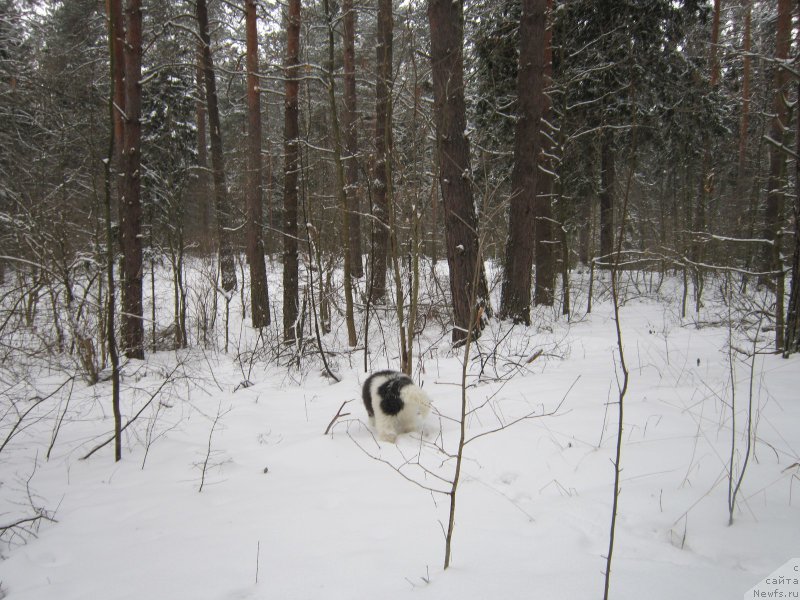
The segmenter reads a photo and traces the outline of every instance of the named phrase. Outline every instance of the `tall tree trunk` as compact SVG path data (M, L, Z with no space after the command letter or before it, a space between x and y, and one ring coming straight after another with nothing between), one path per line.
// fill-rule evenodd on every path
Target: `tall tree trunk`
M286 26L287 30L287 38L285 68L284 131L284 187L283 210L283 314L284 340L289 341L295 340L299 333L296 329L299 309L298 272L298 175L300 166L299 157L299 54L301 7L301 0L289 0Z
M112 116L114 151L114 159L121 170L122 165L120 164L124 139L125 91L125 56L124 52L125 42L125 29L123 21L122 0L107 0L107 11L109 24L111 61L110 60L112 83L112 97L113 107ZM119 191L122 191L121 182Z
M470 322L472 311L471 298L475 298L480 308L478 314L490 311L488 289L479 246L478 226L471 179L469 144L466 134L466 124L463 67L463 0L429 0L427 9L431 35L431 57L434 98L434 120L436 128L437 148L440 166L439 177L444 214L446 245L454 316L453 343L463 343L468 339L468 331L479 328L479 324ZM478 289L474 291L472 282L477 272Z
M263 213L262 200L263 193L262 178L261 144L262 140L260 94L260 86L258 78L258 50L256 0L245 0L247 59L248 131L248 167L246 187L246 221L247 253L250 274L251 308L252 324L254 328L261 328L270 324L270 315L264 249L262 238Z
M695 304L698 311L701 305L702 291L704 287L704 274L702 269L699 265L705 262L704 250L705 242L698 236L708 231L707 213L709 202L712 196L714 185L714 173L711 162L712 155L711 138L706 136L704 147L692 228L694 233L691 245L691 259L695 264ZM712 21L711 42L709 49L710 77L710 91L714 92L718 85L720 74L720 64L718 58L718 49L720 29L720 22L721 0L714 0Z
M141 80L142 44L142 17L141 0L128 0L125 9L125 42L124 46L125 102L122 155L123 179L119 206L120 220L120 243L122 251L122 340L124 353L129 358L144 359L143 303L141 222L142 218L141 197Z
M751 28L752 0L746 0L744 11L743 67L742 76L742 100L739 135L738 155L737 191L738 210L744 210L746 205L745 201L746 187L746 167L747 147L750 117L750 95L751 73Z
M501 315L518 323L530 324L532 270L534 255L534 246L544 231L535 220L541 207L537 201L537 194L543 174L538 168L542 148L541 121L544 108L544 68L545 50L546 0L523 0L520 33L519 68L517 78L517 117L515 133L514 162L512 173L512 195L510 203L509 226L502 290ZM539 235L531 235L532 230Z
M783 356L787 357L794 352L800 352L800 186L795 186L794 207L793 205L794 228L793 234L794 250L792 259L791 278L789 293L789 300L786 319L786 330ZM796 153L800 157L800 118L798 117L796 129ZM800 159L795 157L795 180L800 182ZM798 91L800 94L800 82L798 82Z
M540 104L540 148L537 155L536 166L537 171L536 186L534 237L535 282L534 301L536 305L552 306L554 301L556 246L561 238L554 236L554 226L552 215L553 174L554 169L551 158L553 149L551 122L553 118L551 100L545 91L552 79L552 29L547 23L547 16L552 10L552 0L538 0L534 2L527 0L530 11L535 17L536 23L535 30L526 35L530 37L536 35L544 37L543 56L532 56L534 66L539 60L543 66L536 98ZM521 33L521 37L525 40L525 34ZM538 25L540 19L544 24Z
M197 122L198 172L196 208L200 216L200 246L203 252L210 252L212 246L208 243L211 238L209 189L207 135L206 118L206 107L205 84L203 65L203 44L198 41L197 54L196 83L197 87L196 116Z
M223 290L228 293L237 288L237 278L231 238L231 226L232 220L224 167L224 160L215 73L213 63L206 0L196 0L196 13L202 45L203 65L211 153L211 157L217 227L219 265Z
M333 17L329 5L329 0L323 0L324 9L328 27L328 54L327 83L333 138L333 151L335 164L337 191L342 218L342 233L341 238L343 249L343 283L345 298L345 314L349 346L354 347L357 342L357 337L355 327L352 287L350 241L345 169L342 159L342 138L340 130L336 100L334 71L335 65L335 42Z
M104 206L106 251L107 305L104 336L106 340L111 365L112 395L112 409L114 421L115 443L115 461L121 460L122 435L120 396L120 383L119 358L115 326L116 304L116 286L114 272L114 237L112 231L112 163L119 160L121 149L121 137L123 133L122 120L120 111L124 109L124 93L122 61L124 60L121 32L123 28L121 0L107 0L106 8L108 19L110 58L110 72L112 83L109 106L109 115L112 122L107 159L105 166L105 179L104 183L105 201Z
M785 174L786 157L784 151L777 145L783 145L788 123L789 113L786 95L789 74L782 64L788 57L791 38L792 15L791 0L778 0L778 14L773 82L773 111L769 136L772 142L770 146L769 171L765 204L765 216L764 239L769 241L763 256L762 271L776 271L781 268L780 253L781 240L780 236L783 195L782 187Z
M386 276L389 241L389 209L388 205L389 187L392 183L389 179L392 143L392 105L391 92L393 33L392 0L378 0L377 36L376 57L377 72L376 79L375 177L373 211L375 235L372 249L370 294L372 302L382 302L386 293Z
M344 77L344 110L342 114L344 146L346 155L344 158L347 188L347 212L352 276L359 278L364 276L361 242L360 193L358 178L358 156L357 111L355 61L355 34L357 13L353 5L353 0L343 0L343 55Z
M599 194L600 206L600 253L604 263L610 263L614 245L614 209L615 161L613 145L613 134L611 130L606 128L601 135L600 176L600 190Z
M711 76L710 81L712 89L717 87L720 77L720 62L718 58L719 54L718 50L720 31L721 7L721 0L714 0L713 8L712 27L712 35L710 51Z

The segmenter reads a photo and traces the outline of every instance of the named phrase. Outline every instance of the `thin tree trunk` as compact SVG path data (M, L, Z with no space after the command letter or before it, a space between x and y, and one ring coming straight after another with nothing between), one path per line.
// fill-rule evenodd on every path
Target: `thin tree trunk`
M470 328L480 328L480 323L469 323L473 308L470 304L472 297L482 309L479 313L489 314L490 309L487 283L479 251L478 226L471 179L469 144L466 134L466 120L463 71L463 0L429 0L428 13L431 35L431 57L434 98L434 118L440 167L439 178L443 204L447 255L454 315L453 342L459 344L466 342ZM472 276L479 267L478 290L473 289Z
M376 54L377 66L376 84L375 175L373 210L375 233L374 237L371 278L371 302L382 302L386 293L386 276L389 241L388 225L389 225L388 189L392 182L388 180L389 167L386 162L391 161L392 135L392 112L391 89L393 33L392 0L378 0L378 23Z
M260 95L260 86L257 74L259 69L258 56L256 0L245 0L246 20L248 117L248 167L246 187L246 206L247 220L246 225L247 251L250 275L251 307L251 318L254 329L270 325L270 314L263 241L262 237L263 215L262 198L263 194L262 177L261 145L262 139Z
M540 188L539 180L544 174L538 168L542 147L541 123L544 107L544 75L546 12L546 0L523 0L520 27L520 54L517 81L517 118L515 133L514 164L512 172L512 193L509 216L509 229L506 247L506 256L502 290L501 315L518 323L530 324L532 270L535 243L538 249L542 235L550 227L540 226L536 219L538 213L543 208L537 200L537 193Z
M301 0L289 0L287 18L287 39L285 69L284 157L283 240L283 317L284 338L287 342L295 340L300 333L295 329L298 318L299 291L298 286L298 226L297 222L298 202L299 146L299 105L298 101L299 89L299 57Z
M143 301L141 220L142 222L141 193L141 80L142 44L142 15L141 0L129 0L125 8L125 42L124 46L125 102L122 154L123 178L119 205L120 221L120 243L122 251L122 340L124 353L129 358L144 359Z
M222 289L228 294L237 288L237 278L231 238L231 215L224 166L224 160L215 73L213 63L206 0L196 0L196 13L202 44L202 62L204 74L211 154L212 171L214 187L215 209L217 224L219 266L221 277Z
M347 212L351 261L351 273L353 277L360 278L364 276L361 238L360 191L358 179L358 145L356 79L355 66L355 34L357 13L353 5L353 0L343 0L343 55L344 77L344 109L342 116L345 153L344 159L347 188Z

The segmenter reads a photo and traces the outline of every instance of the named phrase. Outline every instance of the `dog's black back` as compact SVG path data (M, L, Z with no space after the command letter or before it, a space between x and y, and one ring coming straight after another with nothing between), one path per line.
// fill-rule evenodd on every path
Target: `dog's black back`
M396 415L403 409L404 403L401 397L401 392L404 387L413 384L413 380L408 376L402 373L391 370L386 370L372 373L364 383L362 390L362 396L367 412L370 417L374 417L374 410L371 389L374 379L378 377L387 379L377 389L377 393L380 399L380 410L387 415Z

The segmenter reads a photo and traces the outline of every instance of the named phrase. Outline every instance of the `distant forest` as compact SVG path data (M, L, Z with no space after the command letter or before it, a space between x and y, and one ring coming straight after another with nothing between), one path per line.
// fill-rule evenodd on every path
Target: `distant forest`
M104 370L159 349L209 343L209 316L187 301L190 290L204 285L221 323L232 294L240 294L253 328L271 328L285 345L308 335L321 340L340 318L350 347L365 343L360 323L373 307L391 308L399 320L402 369L411 371L414 335L427 318L418 302L421 277L447 262L441 286L453 344L463 343L490 318L531 324L531 308L540 304L570 314L569 274L580 268L602 279L626 269L683 278L683 313L699 312L710 277L732 274L741 290L758 285L772 294L766 306L778 353L800 350L800 185L800 140L797 6L786 0L442 0L364 3L357 0L0 0L0 262L3 352L54 352L73 356L90 382ZM157 269L171 274L173 296L157 303L154 279ZM15 334L39 316L50 324L35 339ZM189 277L188 262L205 265L208 278Z

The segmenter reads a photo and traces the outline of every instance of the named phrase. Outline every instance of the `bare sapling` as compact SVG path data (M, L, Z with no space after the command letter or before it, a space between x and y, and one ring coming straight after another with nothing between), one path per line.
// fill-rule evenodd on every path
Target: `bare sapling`
M470 353L473 337L473 328L479 328L479 322L482 317L482 309L477 305L475 296L469 300L473 307L464 348L461 378L461 407L459 423L459 440L455 455L456 464L449 493L449 512L448 525L445 540L445 547L444 570L450 567L452 555L452 541L455 528L455 517L457 493L460 480L464 449L466 442L466 425L468 409L467 384L467 375ZM476 275L473 279L472 291L477 289L478 276L480 271L476 268Z
M330 333L330 315L328 307L328 301L324 298L325 292L323 281L323 273L332 273L332 265L328 265L327 269L323 270L319 230L311 223L308 215L304 193L302 203L303 216L306 226L306 241L308 249L308 268L306 269L309 281L305 291L311 295L310 307L312 314L314 327L315 339L325 373L335 382L339 382L340 378L333 371L327 360L327 355L323 345L321 329L324 333ZM314 278L314 268L310 266L312 259L316 261L317 270L320 274L319 285L319 312L317 308L318 304L314 296L315 285ZM294 340L298 348L298 362L300 357L303 338L302 334L304 326L302 324L296 331ZM304 307L300 314L304 319L305 312ZM303 308L306 303L304 295Z
M325 372L332 380L338 383L340 379L333 371L329 365L323 344L320 329L320 316L317 310L317 303L314 299L314 289L313 268L308 268L307 270L309 281L307 288L311 295L311 299L310 306L313 318L315 337L320 357L322 361ZM318 260L318 267L320 267L320 280L321 278L321 264L319 261L320 253L318 250L315 252L317 233L313 226L306 221L309 258L309 262L312 256L316 255ZM298 343L302 340L302 327L299 334L295 338ZM303 203L303 209L305 213L305 203Z
M762 320L760 318L753 340L753 346L749 361L749 382L747 412L746 418L744 455L737 473L736 468L737 458L740 450L737 439L741 435L737 430L737 397L736 390L735 353L736 349L733 338L732 303L732 296L727 303L729 312L728 325L728 361L730 381L731 437L731 444L728 468L728 493L727 497L728 519L728 524L733 526L737 497L743 482L751 454L751 449L753 433L753 408L755 369L755 361L758 354L756 346L759 335L761 331ZM732 283L728 277L728 291L732 290Z
M85 455L80 458L85 461L98 451L114 441L116 447L121 444L121 434L142 415L142 414L156 399L160 398L161 391L170 383L175 381L173 375L184 365L179 361L175 366L166 376L155 391L151 394L149 398L139 410L122 426L120 417L120 424L116 423L116 414L115 417L115 433L94 447ZM115 455L120 451L117 448Z
M609 541L604 578L604 600L609 599L611 570L616 530L616 525L619 506L621 467L624 421L624 407L629 381L629 371L626 363L620 314L619 273L622 251L622 244L624 239L631 185L635 171L636 141L636 127L635 120L633 126L632 159L627 178L615 252L611 257L611 290L619 365L622 377L618 379L618 418L615 455L613 462L614 476L612 510L609 533Z
M412 237L410 251L410 280L408 288L409 303L407 315L405 301L406 293L404 289L400 256L400 249L397 236L399 226L392 188L391 177L392 171L391 167L392 161L387 159L387 193L390 222L390 251L395 288L396 302L396 315L398 319L401 366L401 371L411 376L413 368L413 344L419 293L419 217L417 209L413 206Z
M217 411L212 423L207 442L206 452L202 464L200 465L201 471L201 480L198 493L202 492L205 484L207 474L210 468L217 466L211 463L211 459L213 455L212 444L213 437L222 417L226 415L230 412L230 408L223 412L220 404L218 407Z
M56 421L46 455L46 460L49 460L53 449L54 448L62 425L69 409L70 401L71 400L74 387L75 378L71 377L70 389L64 401L64 408L60 412L58 420Z
M12 398L10 403L11 407L4 411L3 419L0 419L0 423L5 427L8 423L3 423L6 415L16 415L16 419L11 422L8 432L0 444L0 452L1 454L15 436L22 432L26 428L28 417L35 414L36 409L41 405L46 403L58 394L66 385L74 382L75 376L73 375L64 381L50 393L44 396L37 396L28 399L23 403L28 405L22 410ZM72 391L70 387L70 396Z
M31 482L36 472L38 455L31 472L24 481L25 494L27 502L27 514L13 519L5 523L0 523L0 545L10 546L16 544L24 544L28 539L36 537L41 523L45 521L55 523L55 511L48 510L38 504L35 494L31 487ZM0 586L0 598L4 598L2 586Z

